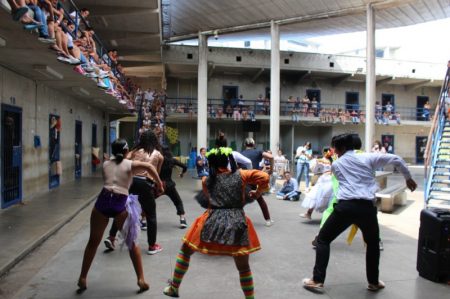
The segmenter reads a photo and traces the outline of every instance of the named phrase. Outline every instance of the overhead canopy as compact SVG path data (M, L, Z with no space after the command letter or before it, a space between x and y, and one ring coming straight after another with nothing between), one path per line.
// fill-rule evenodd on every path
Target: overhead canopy
M270 20L274 20L280 24L280 34L282 39L291 39L295 41L301 41L307 38L333 34L361 31L366 30L366 6L369 1L375 4L377 29L390 28L416 24L450 17L450 7L447 0L281 0L163 0L154 0L100 0L96 1L79 0L75 3L80 7L86 7L92 12L88 20L108 48L118 48L121 62L125 67L126 75L146 77L161 77L165 71L161 61L161 44L163 40L161 32L164 32L164 40L171 41L196 38L200 32L212 35L218 33L222 38L243 40L255 38L270 38L269 26Z

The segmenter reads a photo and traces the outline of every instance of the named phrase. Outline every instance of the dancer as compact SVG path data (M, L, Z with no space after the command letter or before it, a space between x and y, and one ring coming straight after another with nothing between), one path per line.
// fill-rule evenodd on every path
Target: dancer
M221 148L208 151L208 159L210 167L210 178L203 178L202 183L203 194L207 202L208 210L197 218L183 238L183 243L177 257L172 280L163 292L166 296L179 297L179 288L184 275L188 269L191 255L196 251L204 254L233 256L239 275L242 289L246 299L254 299L254 290L252 273L249 264L249 254L260 249L260 244L252 223L245 215L243 208L245 203L243 191L246 184L252 184L257 186L256 190L251 190L249 196L256 199L268 188L269 178L266 173L256 170L236 170L236 163L233 157L231 148ZM231 171L226 167L231 164Z
M138 198L147 221L147 235L148 247L147 254L152 255L162 251L162 247L156 243L157 231L157 226L156 205L155 198L164 191L161 190L155 190L155 182L160 182L160 178L159 176L142 171L142 172L135 173L130 189L130 193L139 195ZM140 161L149 163L155 167L158 173L160 173L162 165L164 159L160 152L160 146L157 138L152 130L148 130L141 134L141 135L138 143L128 155L128 158L134 161ZM114 243L117 232L117 226L113 223L110 229L109 237L105 239L104 243L107 248L114 251L115 245Z
M187 227L187 222L186 222L184 206L179 194L176 188L176 183L172 179L172 169L177 166L183 169L180 175L179 175L181 179L187 170L187 166L174 158L170 150L167 146L162 146L162 152L164 157L164 161L161 168L160 177L164 184L165 193L175 205L177 212L180 218L180 228L183 229Z
M324 151L324 155L322 159L317 159L313 172L318 175L320 175L316 183L306 195L302 203L302 207L307 208L307 212L300 214L300 217L310 219L314 210L315 210L321 213L327 208L333 194L331 170L332 159L331 157L333 153L328 147Z
M317 238L316 259L312 278L304 278L303 283L304 288L311 291L322 292L330 253L330 243L352 224L356 224L361 230L367 247L366 252L366 272L368 283L367 289L371 291L378 291L386 286L379 279L379 260L380 256L379 243L379 229L377 217L377 209L375 205L375 193L378 187L373 174L376 168L389 164L393 164L398 168L405 178L407 187L413 192L418 184L413 180L404 160L398 156L391 154L363 153L358 155L354 151L354 134L342 134L332 138L332 146L339 159L332 164L332 171L339 183L339 188L337 194L338 203L334 206L334 210L328 218L321 229Z
M127 236L126 242L137 277L137 283L139 287L139 292L143 292L149 289L149 285L145 282L140 250L136 244L139 228L139 219L140 209L132 211L131 207L136 206L135 199L129 195L128 190L131 184L133 172L145 171L157 177L156 169L151 164L124 159L128 151L128 145L124 139L119 139L112 143L113 159L104 162L103 167L104 186L97 199L91 215L90 224L90 236L84 253L81 271L78 283L78 288L77 293L83 293L87 288L87 275L106 227L110 218L114 218L117 227L122 230L122 234ZM156 183L162 188L160 180Z
M252 169L259 169L259 163L263 158L271 160L269 174L272 174L273 170L273 158L272 154L255 149L255 142L253 138L246 138L245 143L246 149L241 154L251 160L252 164ZM271 219L269 211L267 204L264 199L262 195L256 199L263 213L264 218L266 222L265 221L265 226L269 227L273 225L274 221Z

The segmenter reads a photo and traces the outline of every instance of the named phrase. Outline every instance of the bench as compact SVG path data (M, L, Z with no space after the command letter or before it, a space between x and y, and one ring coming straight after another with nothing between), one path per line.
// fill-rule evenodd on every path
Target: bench
M379 191L375 194L376 198L381 200L381 211L389 213L393 211L394 205L398 205L402 206L406 205L407 196L405 191L407 187L404 183L399 183L394 185L393 185Z

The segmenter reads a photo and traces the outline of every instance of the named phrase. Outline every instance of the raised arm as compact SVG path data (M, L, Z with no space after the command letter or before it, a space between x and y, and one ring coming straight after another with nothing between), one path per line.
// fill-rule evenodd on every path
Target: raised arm
M240 170L241 176L244 184L249 184L258 186L257 187L257 189L250 192L250 196L254 198L257 198L261 196L263 192L265 192L269 190L269 175L266 173L262 171L256 170Z
M373 169L381 168L386 165L392 165L399 169L405 179L407 187L413 192L417 187L417 183L411 178L411 175L405 162L402 158L396 155L392 154L387 154L371 153L364 155L369 155L371 164Z
M132 161L132 172L137 173L141 172L146 171L151 175L157 185L159 191L162 193L164 192L163 184L155 167L151 164L147 162L136 161Z
M236 151L232 151L233 157L236 163L243 165L246 169L253 169L251 160L240 153Z

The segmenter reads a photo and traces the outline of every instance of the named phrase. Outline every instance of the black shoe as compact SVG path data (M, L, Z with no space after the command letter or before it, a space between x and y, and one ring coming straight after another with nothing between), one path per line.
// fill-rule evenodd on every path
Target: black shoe
M182 229L187 228L187 224L186 219L182 218L184 219L180 219L180 228Z

